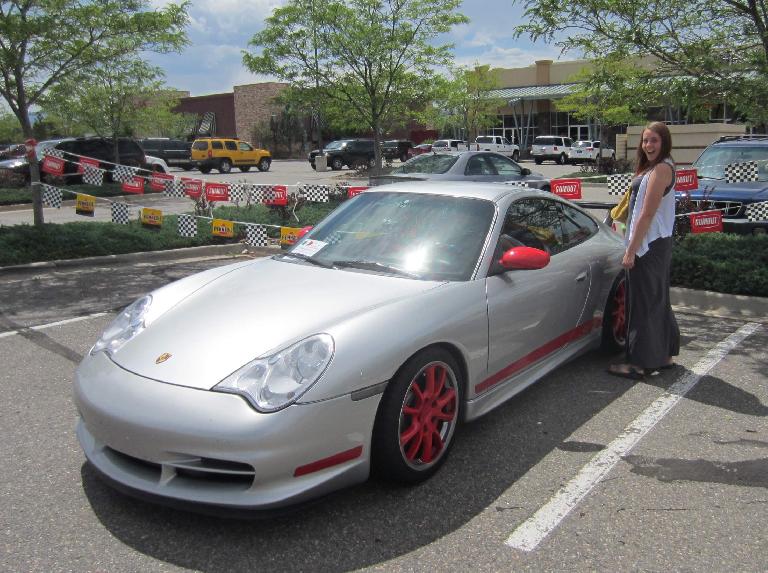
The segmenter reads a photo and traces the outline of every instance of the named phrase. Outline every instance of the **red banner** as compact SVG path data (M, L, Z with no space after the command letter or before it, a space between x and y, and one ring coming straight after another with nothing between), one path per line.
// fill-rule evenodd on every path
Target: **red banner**
M719 211L708 211L689 215L691 226L691 233L723 232L722 213Z
M144 194L144 179L141 177L135 176L131 181L125 182L121 185L123 192L127 193L140 194Z
M80 157L78 165L78 173L83 174L85 171L85 164L99 169L100 164L98 160L90 158L84 157Z
M288 200L287 187L283 185L274 185L272 188L272 198L265 197L263 204L268 205L283 206L287 206Z
M64 172L65 162L64 160L56 157L50 156L45 156L41 167L44 172L54 175L63 175Z
M159 173L153 172L151 176L150 183L150 187L152 190L161 192L165 190L165 185L166 181L170 181L174 179L174 176L169 174L163 173Z
M351 198L363 192L369 188L366 186L350 186L348 189L348 198Z
M695 169L676 170L676 178L674 187L675 191L690 191L698 188L698 183L697 170Z
M228 201L229 199L229 185L226 183L219 183L207 182L205 186L205 191L207 202Z
M193 199L199 199L202 194L202 181L194 179L182 177L184 187L184 191L187 196Z
M554 194L567 199L581 199L582 197L581 180L577 179L553 179L551 182L551 192Z

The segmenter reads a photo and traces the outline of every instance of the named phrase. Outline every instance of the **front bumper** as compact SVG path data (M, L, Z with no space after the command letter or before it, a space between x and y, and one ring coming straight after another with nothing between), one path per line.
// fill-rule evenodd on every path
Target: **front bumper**
M135 375L117 366L103 352L85 359L77 371L74 386L75 401L81 417L77 429L78 438L88 460L98 471L123 489L154 498L220 508L270 510L300 503L366 479L369 473L371 432L380 395L357 401L347 395L332 400L292 406L272 414L257 413L240 396L166 384ZM335 463L323 464L331 458Z

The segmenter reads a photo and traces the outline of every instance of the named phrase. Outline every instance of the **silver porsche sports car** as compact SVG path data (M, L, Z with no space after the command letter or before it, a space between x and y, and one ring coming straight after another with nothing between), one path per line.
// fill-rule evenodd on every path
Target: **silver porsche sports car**
M131 304L110 324L77 369L74 393L80 417L76 434L89 461L114 487L168 504L187 503L203 511L242 508L273 511L367 479L371 471L392 481L417 482L430 477L446 459L460 423L485 414L571 358L601 344L618 350L624 343L624 283L620 263L623 247L617 235L582 209L549 193L501 184L418 182L375 187L345 202L288 251L202 272L156 290Z

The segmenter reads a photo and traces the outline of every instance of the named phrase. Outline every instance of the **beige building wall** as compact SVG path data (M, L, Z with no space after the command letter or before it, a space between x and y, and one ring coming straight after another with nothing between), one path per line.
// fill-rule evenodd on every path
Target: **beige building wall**
M236 134L238 138L248 141L252 139L253 128L263 122L269 122L271 115L279 113L283 107L274 103L274 98L287 88L288 84L276 82L263 83L234 86L234 102Z
M746 132L746 125L740 124L707 123L709 124L702 124L669 125L673 145L672 152L673 157L678 164L691 164L707 146L722 136L741 135ZM626 134L620 134L616 136L616 158L634 159L644 126L628 126Z

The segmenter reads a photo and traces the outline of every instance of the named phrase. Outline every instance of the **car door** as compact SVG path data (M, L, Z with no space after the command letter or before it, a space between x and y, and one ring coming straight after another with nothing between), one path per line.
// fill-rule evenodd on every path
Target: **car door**
M544 198L528 197L513 202L507 210L494 259L499 258L506 249L519 244L548 251L551 258L546 268L532 270L513 270L490 276L486 280L489 333L488 362L488 378L477 387L476 391L483 391L522 372L528 367L563 350L572 342L584 335L584 328L580 322L590 291L590 263L569 247L568 237L564 234L562 220L563 214L558 201Z
M239 150L237 143L233 140L224 140L224 144L226 153L225 156L231 158L233 165L240 165L243 163L242 154Z

